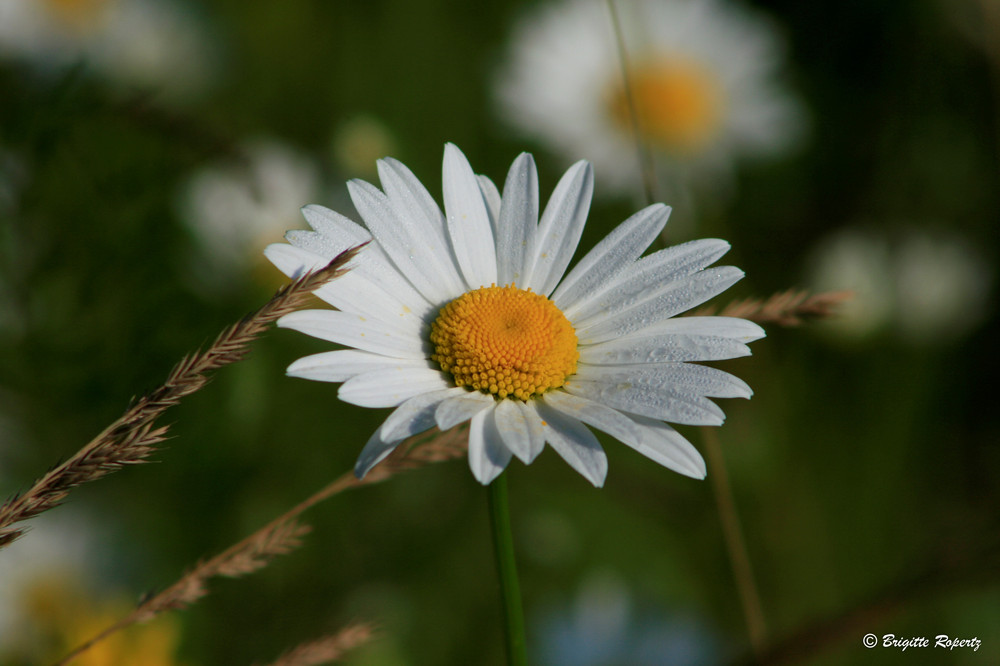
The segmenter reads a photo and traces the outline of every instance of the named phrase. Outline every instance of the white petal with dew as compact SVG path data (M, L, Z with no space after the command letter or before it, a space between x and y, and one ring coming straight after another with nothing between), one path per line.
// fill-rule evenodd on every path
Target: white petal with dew
M461 271L469 288L474 289L495 283L497 279L495 242L485 201L477 179L464 155L457 147L450 143L445 146L445 156L443 166L443 186L445 209L449 233Z
M705 478L706 474L705 462L699 451L685 438L669 425L661 421L634 414L628 416L635 421L642 435L642 448L636 450L651 459L682 474L699 479Z
M413 359L424 359L428 357L423 339L416 337L396 335L375 321L371 321L353 314L329 310L303 310L288 314L277 321L279 327L292 329L317 338L378 354Z
M670 426L644 417L628 415L617 410L584 398L563 392L553 391L544 395L545 404L612 436L658 463L685 475L700 478L704 476L704 464L696 450ZM659 429L650 424L659 424Z
M635 213L603 239L575 265L552 295L553 301L563 312L578 301L602 289L612 278L628 268L661 232L672 210L663 204L655 204Z
M751 355L751 350L744 344L728 338L704 336L674 335L661 335L645 337L646 331L641 334L608 341L580 348L580 363L607 365L636 364L655 362L677 362L723 360Z
M593 433L581 422L550 407L543 402L536 402L536 408L542 420L545 437L552 448L574 469L582 475L596 487L602 487L608 470L607 457Z
M498 223L501 206L501 196L496 186L490 178L486 176L477 174L476 178L483 196L487 209L494 238L498 236Z
M703 270L689 277L670 283L666 287L654 290L650 297L629 308L616 313L592 318L588 324L575 325L580 345L593 344L639 332L663 320L701 304L729 288L743 277L743 272L735 267L720 267Z
M401 302L418 316L423 316L432 309L432 305L393 264L381 246L373 242L366 246L353 265L352 272L362 275L375 285ZM303 215L316 232L294 231L285 235L288 241L294 245L312 251L320 249L332 238L348 239L347 247L358 244L358 239L371 240L371 234L358 224L333 211L318 205L309 205L302 208ZM336 253L330 255L331 259Z
M265 256L281 271L291 279L297 279L306 273L320 269L327 265L331 260L314 252L283 243L275 243L266 247L264 251Z
M518 400L513 401L518 409L521 411L527 425L529 438L527 463L531 462L540 454L544 447L545 442L544 429L541 417L535 407L536 401L522 402Z
M314 291L315 295L341 310L382 321L401 333L419 334L424 322L407 306L369 280L362 272L353 269ZM265 249L265 256L288 276L295 278L306 272L322 268L328 264L328 260L307 250L286 244L274 244ZM365 260L356 258L349 266L358 267Z
M610 383L587 381L574 378L562 387L568 392L620 410L684 425L720 425L724 420L724 414L721 409L707 398L688 392L661 389L634 385L626 382Z
M534 242L529 246L526 261L531 263L530 271L526 270L523 288L530 288L537 293L547 296L555 289L576 250L589 210L593 189L593 170L589 163L582 161L573 165L560 180L550 198L542 215Z
M575 326L586 326L609 315L624 310L653 297L657 289L669 288L672 284L697 272L715 261L727 252L730 246L727 242L715 239L700 239L662 250L635 261L590 294L581 294L579 299L562 310Z
M742 380L728 373L713 367L688 363L661 362L636 365L599 365L579 364L574 379L612 384L617 383L646 388L682 391L686 391L705 396L723 398L750 398L753 393L750 387Z
M420 394L413 397L400 404L381 426L379 432L380 436L387 441L398 441L427 430L436 425L434 414L438 405L444 400L464 392L464 389L453 387L452 388Z
M525 404L518 400L504 399L498 402L493 412L496 427L507 448L516 456L527 464L532 461L531 435L527 418L522 410L516 405Z
M427 324L421 316L407 305L374 285L361 274L347 273L336 280L325 285L314 291L314 295L329 304L342 311L377 321L383 326L399 335L422 337Z
M442 270L439 265L450 263L450 257L436 255L419 235L421 229L414 227L413 220L416 216L400 215L384 193L365 181L353 180L347 184L352 201L374 237L398 269L429 302L440 302L448 300L464 290L458 285L450 286L446 280L447 270Z
M447 430L469 419L475 414L484 409L492 408L495 402L493 398L476 391L466 391L464 393L444 400L436 409L435 418L438 426L442 431Z
M525 260L528 248L533 244L538 224L538 180L535 164L530 154L522 153L516 158L509 171L505 183L498 224L497 243L498 271L498 285L505 286L513 283L522 286L524 281Z
M354 349L344 349L310 355L296 360L285 370L288 376L326 382L343 382L358 374L384 369L421 368L434 369L433 364L426 359L401 359Z
M338 397L345 402L365 407L393 407L418 394L450 388L450 384L443 373L437 370L422 368L393 368L373 371L357 375L340 386Z
M491 483L495 478L501 474L511 459L511 452L504 444L493 420L490 409L484 409L471 417L469 432L469 441L468 460L470 468L475 478L484 485Z
M465 285L458 271L457 263L448 238L444 217L434 200L422 185L404 165L390 158L378 160L378 171L382 186L402 226L393 232L405 237L405 244L414 250L410 257L429 275L436 278L452 294L463 293Z
M766 337L766 332L757 324L749 320L724 316L686 316L666 320L647 330L654 331L658 334L680 334L696 336L715 336L727 338L747 343Z

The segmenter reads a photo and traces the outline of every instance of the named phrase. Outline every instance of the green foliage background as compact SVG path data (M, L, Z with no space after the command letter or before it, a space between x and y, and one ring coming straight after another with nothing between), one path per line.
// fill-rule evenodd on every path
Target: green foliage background
M310 0L258 3L212 0L199 4L224 57L221 79L211 93L182 109L161 108L154 97L111 90L78 67L45 78L14 62L0 62L0 147L19 156L26 172L16 206L0 211L0 272L21 325L0 335L0 399L22 428L15 445L0 451L0 494L10 495L74 452L122 411L131 397L160 384L173 363L266 299L279 281L247 280L220 293L200 289L187 270L196 242L177 218L176 191L193 169L233 155L247 135L277 136L325 163L330 177L345 179L328 160L332 128L360 112L380 118L396 138L398 157L438 196L443 143L458 143L477 170L501 181L518 151L532 149L549 193L563 165L541 147L511 136L496 119L488 86L512 22L530 2L476 4L452 0L343 2ZM819 622L815 636L827 636L826 620L864 608L872 613L796 663L851 664L897 656L860 647L862 634L979 636L982 650L914 655L941 663L995 663L999 656L1000 430L994 392L998 327L995 311L978 328L958 342L916 347L886 333L863 342L838 341L809 327L787 330L771 327L750 358L724 363L757 391L750 403L728 401L721 438L771 637L776 640ZM740 170L737 197L725 214L704 220L698 235L722 235L734 244L730 260L749 276L725 296L764 295L803 283L809 249L829 231L860 221L888 230L901 221L962 232L992 259L998 249L1000 64L963 32L955 16L977 17L978 3L924 0L760 0L786 31L790 78L810 109L810 142L793 158ZM377 621L381 638L346 661L350 664L493 664L502 662L500 614L486 515L486 495L461 461L429 467L331 500L305 516L314 529L301 549L244 580L218 582L205 600L183 614L180 659L187 664L250 664L357 617ZM288 331L273 331L257 344L249 360L221 371L210 386L167 415L174 436L152 464L125 470L70 495L102 526L100 590L133 596L168 584L197 559L222 550L352 467L360 448L388 412L339 404L334 386L286 378L286 365L324 345ZM545 633L593 573L612 573L631 593L636 617L696 623L706 664L738 659L750 649L709 483L680 477L608 440L610 472L605 489L596 490L547 450L530 468L514 462L508 475L532 654L546 664ZM582 246L587 247L633 211L636 202L598 200Z

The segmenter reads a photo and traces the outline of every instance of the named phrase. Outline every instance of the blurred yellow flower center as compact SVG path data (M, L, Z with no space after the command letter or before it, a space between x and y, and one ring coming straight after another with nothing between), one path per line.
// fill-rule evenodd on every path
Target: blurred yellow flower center
M640 126L645 135L663 149L679 152L689 152L699 149L717 132L722 116L722 96L718 83L712 73L697 63L682 59L659 59L645 61L634 65L629 72L629 80ZM622 127L631 127L631 114L624 86L619 86L610 97L610 110L613 118Z
M432 325L430 339L436 348L431 358L454 377L456 385L491 393L500 398L511 397L526 400L550 389L562 386L567 377L575 373L578 356L576 333L563 313L546 297L512 286L498 287L494 285L469 292L445 305Z
M41 4L55 19L72 29L84 30L89 28L99 20L110 5L114 4L115 0L42 0Z

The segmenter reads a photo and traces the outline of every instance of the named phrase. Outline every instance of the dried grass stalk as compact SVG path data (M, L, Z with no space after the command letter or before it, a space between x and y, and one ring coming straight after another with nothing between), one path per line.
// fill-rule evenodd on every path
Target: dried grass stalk
M272 662L267 666L317 666L338 660L347 652L356 648L370 641L374 634L374 629L370 624L362 623L355 623L345 627L335 634L323 637L300 645L284 653L276 660Z
M357 246L340 254L324 268L304 275L278 290L273 298L262 307L220 333L209 348L184 357L172 370L163 385L132 403L125 413L69 459L46 473L25 493L12 496L0 507L0 550L23 534L23 528L10 528L13 524L29 519L60 504L71 489L84 483L98 479L127 465L142 463L165 438L169 426L154 427L154 421L170 407L201 388L210 380L209 373L244 358L251 343L272 323L282 316L299 308L314 290L350 270L345 266L363 246Z
M220 576L239 577L253 572L265 566L276 556L290 552L301 545L301 538L311 529L296 520L303 512L322 501L350 488L381 482L400 472L459 457L465 453L467 440L464 427L456 427L446 432L434 431L414 436L402 444L363 479L359 479L352 473L346 473L307 499L252 534L211 559L198 563L173 584L156 594L146 596L131 613L75 649L54 665L64 666L102 640L133 624L149 621L163 612L184 609L208 593L207 583L212 578Z
M699 309L690 314L697 316L713 315L738 317L764 324L773 324L789 327L800 326L803 322L835 316L840 305L854 296L851 291L836 291L811 294L806 290L790 289L776 293L765 300L752 298L732 302L716 314L716 307L708 306Z

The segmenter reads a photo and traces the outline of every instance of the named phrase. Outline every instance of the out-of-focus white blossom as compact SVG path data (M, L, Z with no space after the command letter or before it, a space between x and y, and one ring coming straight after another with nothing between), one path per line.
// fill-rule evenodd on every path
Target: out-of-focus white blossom
M189 97L203 90L212 79L217 68L214 45L191 7L169 0L0 0L0 56L29 63L42 71L57 71L78 63L86 69L114 83L146 90L175 99Z
M617 3L628 60L628 78L644 138L654 157L659 195L675 204L700 183L711 181L713 197L718 197L739 159L777 154L787 150L802 134L804 115L798 103L778 78L784 56L773 24L736 4L714 0L637 0ZM532 10L515 25L508 53L496 82L497 99L505 120L513 127L573 161L584 155L593 163L598 180L618 192L641 192L642 178L620 56L607 4L589 0L561 0Z
M180 196L180 206L182 217L199 243L204 258L215 268L234 275L260 262L260 251L269 244L281 240L286 229L295 226L300 218L300 208L307 202L326 197L321 191L321 179L318 167L311 159L285 144L269 139L256 139L246 143L242 151L245 161L235 158L200 169L184 184Z
M945 343L968 333L982 317L993 280L993 269L969 242L957 235L911 230L891 235L868 230L847 229L834 233L818 243L809 263L810 283L817 290L852 290L855 296L838 308L838 315L827 321L829 329L857 338L866 337L879 331L890 330L908 341L919 344Z

